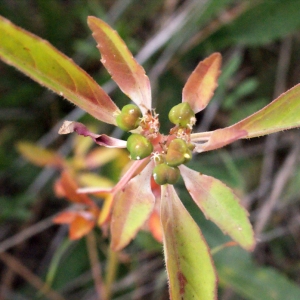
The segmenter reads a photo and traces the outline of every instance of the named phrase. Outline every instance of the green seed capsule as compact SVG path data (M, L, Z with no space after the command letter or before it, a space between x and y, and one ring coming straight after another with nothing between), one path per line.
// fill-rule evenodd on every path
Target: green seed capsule
M169 115L169 119L173 124L178 125L182 127L186 127L190 124L193 123L193 118L195 118L195 114L188 103L187 102L183 102L173 107L170 111L168 117Z
M191 143L187 143L187 146L189 150L193 151L195 148L196 147L195 144Z
M172 167L176 167L189 161L192 157L192 153L185 141L181 139L175 139L170 142L165 159L167 164Z
M153 177L156 183L160 185L169 184L175 184L178 180L180 176L180 172L178 168L176 167L171 167L164 163L163 163L156 166L153 171Z
M130 135L127 141L127 148L130 153L131 159L135 160L139 160L144 158L148 156L152 153L153 149L153 146L149 140L145 137L139 134L134 134Z
M123 107L121 112L116 118L117 126L123 130L125 131L129 131L135 129L139 126L140 119L142 116L142 114L140 110L136 105L132 104L128 104Z

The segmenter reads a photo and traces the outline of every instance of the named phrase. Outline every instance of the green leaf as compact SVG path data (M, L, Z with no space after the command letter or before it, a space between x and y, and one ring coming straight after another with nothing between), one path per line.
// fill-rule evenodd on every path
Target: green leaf
M153 165L151 161L141 173L129 181L123 190L119 191L115 198L114 206L112 215L111 226L111 246L114 251L120 250L129 244L132 238L134 238L138 231L149 217L153 209L155 201L155 198L151 190L150 179L152 175Z
M93 36L99 45L97 45L102 57L101 61L121 90L133 101L138 105L143 112L145 112L149 109L151 109L151 89L149 80L145 73L144 69L135 60L125 44L116 31L103 21L95 17L90 16L88 19L88 24L93 32Z
M274 268L258 266L248 253L237 247L231 247L216 254L214 257L220 281L220 286L228 286L245 299L254 300L279 300L283 299L290 300L298 299L300 294L300 290L299 286Z
M96 118L106 123L115 124L115 113L120 111L110 98L92 78L69 58L60 52L46 41L16 26L6 19L0 16L0 58L5 62L15 67L42 85L43 85L72 102Z
M253 114L239 122L231 126L208 133L209 137L207 143L198 146L197 152L208 151L222 147L239 139L250 138L261 136L280 131L293 128L300 126L300 83L281 95L277 99L273 100L270 104ZM198 134L192 134L192 139L196 138Z
M196 113L204 109L210 101L217 86L217 80L220 73L221 62L222 58L220 53L214 53L199 63L188 79L183 89L183 97L182 101L189 103L194 112Z
M254 235L251 224L250 224L247 211L239 204L239 200L232 190L220 181L212 177L204 175L192 170L182 164L179 168L187 189L195 202L199 207L207 218L214 222L224 233L230 235L232 239L236 241L240 245L247 250L253 250L255 243Z
M18 194L12 197L13 196L0 196L1 209L0 212L0 222L5 221L9 222L10 221L25 221L29 220L32 215L32 206L35 202L36 201L35 197L22 193L23 194Z
M64 240L57 248L50 262L49 267L47 271L46 278L46 282L49 287L51 287L51 286L56 274L59 269L61 265L60 263L62 262L63 258L67 251L74 242L68 239L66 240Z
M161 220L163 231L164 251L169 282L170 298L174 300L181 299L195 299L212 300L217 298L217 278L213 262L208 247L198 226L185 208L178 197L174 188L172 185L164 185L162 188L161 211Z
M295 32L299 29L300 25L299 10L300 0L273 0L271 1L249 1L250 7L234 21L220 29L213 37L216 42L215 46L220 46L218 48L226 46L239 44L248 45L259 45L269 43L274 40L282 38L286 36L290 33Z
M52 287L54 290L58 289L58 290L63 288L67 286L71 282L80 276L85 271L90 268L90 263L86 248L86 242L84 238L75 242L73 241L71 242L66 254L62 258L59 262L59 266L53 275L52 282ZM55 251L61 251L60 249Z
M243 81L228 95L226 97L222 103L222 108L229 110L234 110L238 104L237 105L238 101L244 98L252 93L257 89L259 85L259 81L254 78L250 78ZM250 103L251 104L252 100ZM240 109L239 112L240 114Z

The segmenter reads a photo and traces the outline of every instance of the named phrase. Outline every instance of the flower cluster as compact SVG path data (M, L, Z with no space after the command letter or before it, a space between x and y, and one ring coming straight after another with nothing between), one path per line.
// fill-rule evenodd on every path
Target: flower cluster
M168 135L161 134L158 115L151 105L151 93L149 80L143 68L136 62L120 37L104 22L90 16L88 23L92 30L102 56L102 62L122 91L132 99L134 104L125 105L121 110L115 109L111 114L115 120L111 122L123 130L131 133L126 142L103 134L99 135L91 132L82 124L77 122L65 121L58 133L63 134L74 132L80 135L90 137L99 145L111 148L126 148L129 152L132 163L120 180L113 188L85 188L79 189L79 193L97 193L102 192L109 193L113 200L111 204L111 233L113 249L119 250L125 247L134 237L152 215L157 199L153 194L151 179L157 185L162 187L160 195L162 204L168 190L163 187L171 186L177 182L181 175L190 194L205 215L217 224L235 240L246 249L252 249L255 243L252 229L247 217L246 211L239 205L236 197L232 191L216 179L200 174L184 165L192 159L193 152L200 152L220 147L237 138L233 133L229 142L223 139L212 145L211 133L193 133L193 127L196 122L195 114L205 108L212 97L217 84L217 79L220 73L221 57L220 53L215 53L199 63L197 67L184 86L182 102L171 108L168 115L170 122L174 124ZM221 206L230 206L234 208L224 211L228 220L233 219L234 209L239 211L239 219L225 222L217 215L224 212ZM215 198L214 192L228 194L225 204ZM177 194L172 187L172 193Z

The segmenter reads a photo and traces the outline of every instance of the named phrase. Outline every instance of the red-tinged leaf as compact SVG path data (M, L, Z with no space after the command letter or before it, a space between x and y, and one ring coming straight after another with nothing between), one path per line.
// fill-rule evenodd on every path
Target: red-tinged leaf
M78 213L74 211L68 211L60 213L52 219L55 224L70 224L75 218Z
M40 166L52 166L60 168L62 168L64 164L64 162L62 158L59 154L54 151L49 150L28 142L20 142L17 144L17 148L23 157L24 157L29 161L34 164Z
M217 86L217 80L220 73L221 62L222 58L220 53L214 53L199 63L188 79L183 89L183 96L182 101L189 103L194 112L196 113L204 109L207 105L211 99Z
M181 299L195 299L212 300L217 298L217 277L212 258L207 244L198 226L185 208L178 197L174 188L172 185L164 185L162 188L161 211L161 220L163 231L164 251L169 282L170 298L174 300Z
M87 195L83 194L78 194L77 192L78 186L75 181L67 171L64 171L61 175L60 179L59 184L60 189L62 189L66 198L71 201L77 203L85 204L85 205L93 207L96 205L94 203Z
M119 112L118 108L110 98L98 84L83 70L70 59L60 52L46 41L16 26L6 19L0 16L0 58L5 62L15 67L42 85L43 85L72 102L96 118L104 122L116 125L115 114Z
M300 126L300 83L286 92L282 94L276 99L262 109L239 122L229 127L228 127L210 132L210 136L208 140L205 144L199 145L197 151L199 152L213 150L224 146L238 139L251 138L261 136L280 131L293 128ZM197 134L192 135L192 139L197 137Z
M158 212L159 211L154 210L151 215L148 223L149 229L154 238L159 242L162 243L163 239L162 226L161 227L160 216Z
M65 192L63 187L62 187L60 178L58 179L54 182L53 188L54 190L54 194L57 196L55 197L61 198L65 197Z
M94 215L96 211L69 211L63 212L54 217L53 222L56 224L68 224L70 225L69 230L69 237L71 240L75 240L80 238L82 237L92 230L95 225L95 215Z
M182 164L179 168L187 189L195 202L199 207L207 218L214 222L224 233L230 235L232 239L236 241L241 246L247 250L253 250L255 244L254 233L248 217L247 211L239 204L239 200L232 190L220 181L212 177L204 175L192 170Z
M111 246L114 251L120 250L126 246L134 238L138 231L144 224L149 217L153 209L155 201L155 197L152 193L150 183L150 179L152 175L153 165L151 161L142 171L141 173L128 182L124 189L120 190L115 197L111 223Z
M94 228L95 224L95 220L90 220L80 215L77 215L74 219L70 225L69 232L69 237L71 240L75 240L80 238L86 235L87 234Z
M68 134L74 132L75 132L79 135L91 137L94 141L96 143L101 146L104 146L110 148L126 148L127 142L122 140L107 136L108 135L102 134L100 135L90 132L86 126L81 123L77 122L69 121L65 121L59 130L58 134Z
M101 61L121 90L133 101L138 105L143 112L145 112L149 109L151 109L151 89L149 80L145 73L144 69L135 60L125 44L116 31L103 21L95 17L90 16L88 19L88 25L93 32L93 36L98 44L97 46L102 56Z

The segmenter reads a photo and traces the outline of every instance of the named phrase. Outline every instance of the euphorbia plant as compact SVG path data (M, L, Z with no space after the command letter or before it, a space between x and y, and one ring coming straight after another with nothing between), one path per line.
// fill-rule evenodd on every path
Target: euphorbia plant
M171 299L217 299L217 277L209 249L198 227L181 202L173 186L181 175L188 191L195 202L207 218L211 220L243 248L252 251L255 245L255 239L247 213L232 190L215 178L201 174L186 167L185 163L191 160L194 152L199 153L216 149L240 139L256 137L282 130L300 126L300 86L298 85L281 95L267 106L245 119L229 127L213 131L196 133L192 131L196 121L195 114L204 109L212 98L220 71L221 57L220 53L214 53L200 63L188 79L183 89L182 102L174 107L170 107L169 119L174 125L167 136L160 133L158 116L151 105L151 93L149 80L143 69L135 60L118 34L104 22L94 17L89 17L88 22L101 54L101 61L119 87L134 103L127 105L120 110L110 98L92 78L70 60L46 42L14 25L4 18L0 18L0 56L2 60L14 66L41 84L51 89L80 107L101 121L118 126L131 134L126 142L103 134L99 135L91 132L81 123L66 121L60 130L61 134L74 132L78 134L91 137L97 144L107 147L127 148L133 161L118 183L112 189L97 188L80 190L85 193L102 192L110 193L113 200L111 209L107 214L110 219L111 247L116 251L124 248L135 236L152 214L159 189L160 196L160 218L163 235L163 244ZM155 189L156 197L152 194Z

